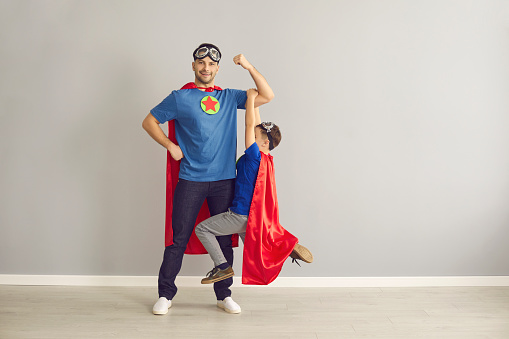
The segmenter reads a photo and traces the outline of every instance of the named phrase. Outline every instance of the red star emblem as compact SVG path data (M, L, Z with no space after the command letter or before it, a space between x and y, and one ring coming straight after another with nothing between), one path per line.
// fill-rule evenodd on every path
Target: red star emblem
M215 107L218 102L217 101L213 101L211 97L207 97L207 100L201 102L206 106L205 111L213 110L215 113L216 111Z

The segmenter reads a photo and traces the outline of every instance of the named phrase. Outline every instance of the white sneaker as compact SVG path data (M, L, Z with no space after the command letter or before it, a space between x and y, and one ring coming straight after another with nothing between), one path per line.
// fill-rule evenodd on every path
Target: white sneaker
M217 306L227 312L227 313L236 314L241 312L241 308L240 307L231 297L226 297L223 301L219 300L217 302Z
M168 310L171 306L171 300L168 300L164 297L160 297L153 307L153 314L158 315L163 315L168 313Z

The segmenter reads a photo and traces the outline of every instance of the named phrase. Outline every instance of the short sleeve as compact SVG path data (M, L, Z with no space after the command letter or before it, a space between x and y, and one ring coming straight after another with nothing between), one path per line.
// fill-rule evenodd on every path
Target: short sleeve
M177 107L175 95L175 91L174 91L169 95L159 104L150 111L150 112L157 120L161 124L174 119L177 117Z
M237 109L245 109L245 105L247 98L247 92L242 90L230 90L232 91L236 101L237 105Z
M249 148L245 150L245 154L248 159L252 159L259 160L261 159L261 156L259 148L257 143L255 141Z

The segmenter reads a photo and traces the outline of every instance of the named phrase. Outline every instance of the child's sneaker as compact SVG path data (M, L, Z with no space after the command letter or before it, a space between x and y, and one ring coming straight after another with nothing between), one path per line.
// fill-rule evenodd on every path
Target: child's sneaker
M229 267L223 270L222 270L217 267L213 268L210 272L207 273L207 277L201 280L201 284L208 284L217 282L228 278L233 276L234 272L231 266L227 266Z
M313 262L313 256L311 252L305 247L297 243L294 248L290 256L293 260L298 259L303 261L307 263L309 263Z

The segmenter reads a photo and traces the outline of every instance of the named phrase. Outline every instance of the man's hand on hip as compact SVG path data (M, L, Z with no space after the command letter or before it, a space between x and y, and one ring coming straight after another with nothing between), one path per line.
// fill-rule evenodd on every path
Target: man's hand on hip
M184 157L183 153L181 149L178 145L171 143L170 144L167 148L167 149L170 153L170 154L175 161L179 161L180 160Z

